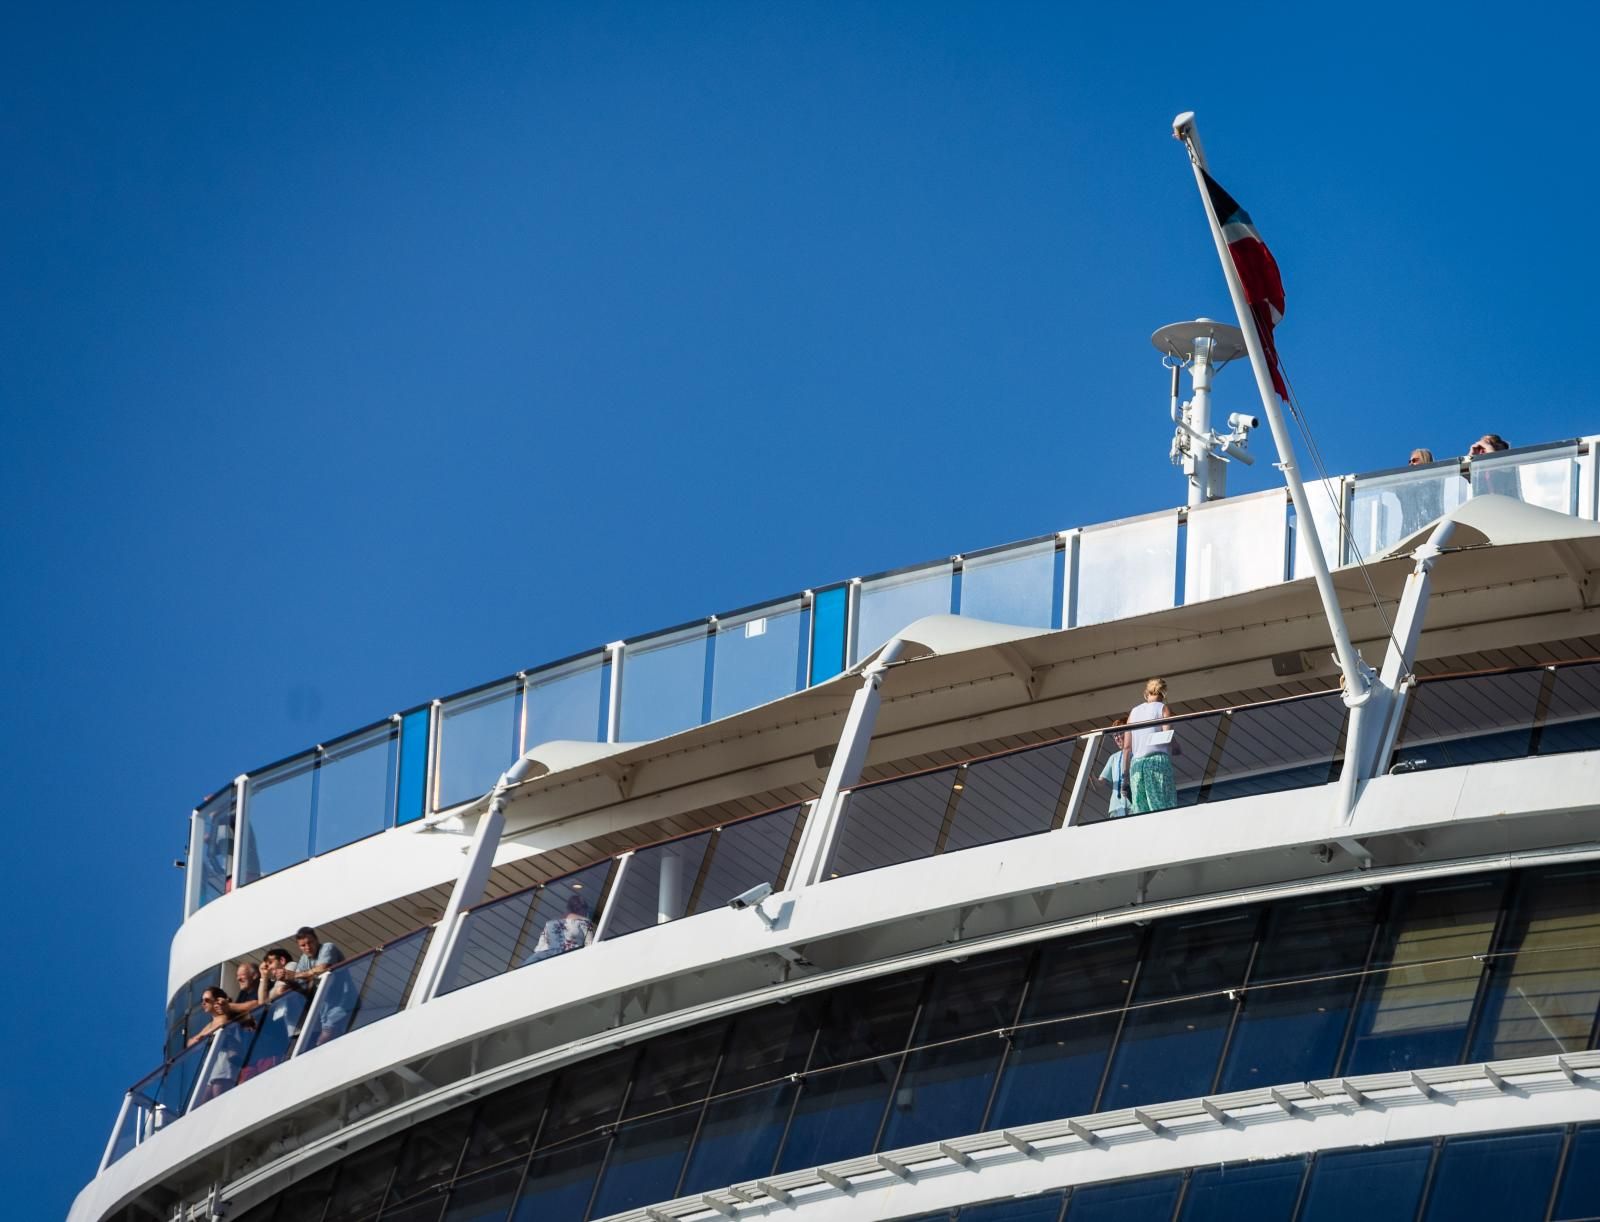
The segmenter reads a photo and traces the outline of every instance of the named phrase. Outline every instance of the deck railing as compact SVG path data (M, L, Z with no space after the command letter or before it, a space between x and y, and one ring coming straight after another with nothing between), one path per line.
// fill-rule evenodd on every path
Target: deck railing
M193 814L187 914L237 887L365 837L480 797L521 753L551 739L643 742L774 700L834 676L920 616L946 612L1047 629L1082 626L1236 593L1304 574L1304 554L1284 492L1275 490L1042 537L813 590L594 650L400 713L339 740L239 778L202 804ZM1312 490L1312 512L1330 559L1341 564L1377 554L1474 493L1493 492L1584 518L1596 518L1595 447L1586 439L1335 480Z

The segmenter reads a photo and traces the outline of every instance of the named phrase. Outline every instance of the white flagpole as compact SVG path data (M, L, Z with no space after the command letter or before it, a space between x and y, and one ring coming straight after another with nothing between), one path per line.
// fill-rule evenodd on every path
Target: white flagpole
M1203 177L1206 163L1192 112L1186 112L1173 119L1173 135L1186 146L1245 343L1279 458L1278 468L1283 473L1296 514L1297 530L1307 538L1306 552L1333 637L1334 646L1344 678L1344 700L1352 706L1364 702L1370 692L1370 672L1360 660L1351 641L1295 461L1293 443L1284 418L1257 328Z

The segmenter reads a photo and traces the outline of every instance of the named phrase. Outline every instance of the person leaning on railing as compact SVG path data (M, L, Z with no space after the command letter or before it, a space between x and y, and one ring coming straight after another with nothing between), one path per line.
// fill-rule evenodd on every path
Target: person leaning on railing
M1165 702L1166 682L1161 678L1150 678L1144 688L1145 700L1130 711L1127 718L1129 729L1123 749L1123 763L1129 786L1133 814L1139 814L1166 809L1176 805L1175 786L1171 757L1175 733L1170 725L1148 726L1141 723L1155 722L1172 716Z
M344 957L335 943L320 940L315 930L309 926L303 926L295 933L295 942L301 953L293 968L285 972L285 979L297 982L310 993L315 993L317 978L331 971ZM340 973L326 988L318 1010L318 1030L313 1042L319 1044L341 1033L345 1022L350 1018L352 1002L348 980Z
M209 1038L219 1031L223 1032L212 1057L203 1097L204 1101L213 1099L231 1087L240 1072L250 1032L254 1032L255 1024L251 1019L231 1013L229 998L221 986L209 986L203 993L201 1006L211 1017L210 1022L187 1041L187 1046L191 1047Z

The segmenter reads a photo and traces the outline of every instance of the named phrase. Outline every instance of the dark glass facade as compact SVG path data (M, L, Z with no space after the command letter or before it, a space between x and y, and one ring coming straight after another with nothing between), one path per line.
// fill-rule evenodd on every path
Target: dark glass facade
M1421 881L1382 889L1324 893L1075 935L859 982L643 1041L475 1101L352 1156L249 1212L250 1222L354 1222L367 1219L575 1222L775 1173L967 1133L1235 1089L1331 1076L1567 1052L1595 1046L1600 986L1600 865L1585 864ZM1459 1202L1516 1196L1491 1216L1544 1218L1560 1173L1562 1200L1594 1202L1600 1185L1591 1168L1600 1143L1584 1128L1383 1148L1083 1189L1065 1204L1068 1218L1332 1218L1362 1193L1367 1212L1403 1219L1461 1217ZM1059 1217L1060 1195L1053 1214L1041 1200L968 1208L961 1218ZM1542 1176L1543 1190L1511 1193Z

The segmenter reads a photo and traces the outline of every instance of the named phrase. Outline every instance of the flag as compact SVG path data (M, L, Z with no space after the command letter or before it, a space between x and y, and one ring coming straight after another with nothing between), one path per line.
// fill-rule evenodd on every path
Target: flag
M1277 394L1287 402L1290 396L1280 370L1272 330L1283 316L1285 304L1284 293L1278 266L1247 212L1207 172L1201 170L1211 205L1226 242L1254 320Z

